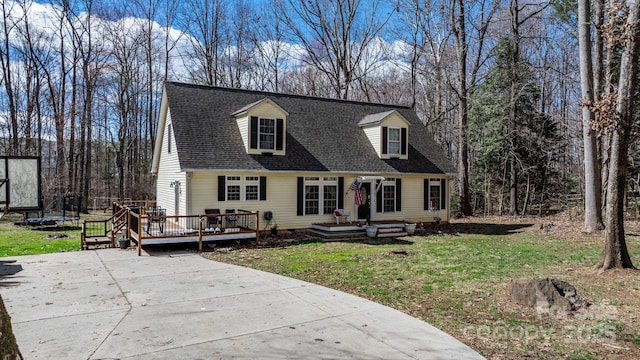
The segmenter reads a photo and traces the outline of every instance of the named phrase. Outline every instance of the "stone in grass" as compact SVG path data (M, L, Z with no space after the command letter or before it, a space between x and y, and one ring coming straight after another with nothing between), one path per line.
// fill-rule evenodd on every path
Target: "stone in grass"
M566 282L556 279L548 278L542 279L529 279L511 280L509 287L509 291L512 298L519 304L535 308L539 314L558 313L567 313L588 307L590 303L584 300L580 299L574 286Z

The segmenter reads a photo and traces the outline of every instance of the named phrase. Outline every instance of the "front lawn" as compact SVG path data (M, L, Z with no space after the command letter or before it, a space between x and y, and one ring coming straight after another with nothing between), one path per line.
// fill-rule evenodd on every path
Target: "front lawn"
M491 224L464 221L446 228L442 235L414 236L392 241L341 243L310 242L276 248L234 248L229 251L204 253L207 258L254 268L300 279L357 295L400 310L434 325L457 338L489 358L583 359L588 358L640 359L640 273L636 271L611 271L600 274L593 270L601 251L602 235L587 236L580 233L580 223L557 224L540 229L540 218L518 220L502 219ZM533 309L523 307L512 302L507 291L510 278L552 277L569 282L576 287L580 296L594 304L588 310L568 317L540 315ZM628 246L636 265L640 265L640 237L628 235ZM638 224L628 222L627 231L637 234Z
M29 255L67 251L73 251L80 250L80 227L70 225L65 227L41 226L43 227L20 226L14 225L14 222L22 220L22 216L18 214L9 214L2 217L0 221L0 257L24 255ZM67 237L59 237L65 235Z

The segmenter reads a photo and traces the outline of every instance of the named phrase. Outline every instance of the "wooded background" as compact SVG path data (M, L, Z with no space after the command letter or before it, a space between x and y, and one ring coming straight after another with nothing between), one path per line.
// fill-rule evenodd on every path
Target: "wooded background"
M411 106L458 169L454 210L462 214L545 214L571 205L581 207L585 183L584 136L593 135L596 169L604 175L599 188L606 189L610 132L602 114L614 108L621 49L620 31L626 11L625 2L595 0L593 11L588 11L595 97L588 103L581 94L578 36L578 6L576 1L448 1L270 0L137 0L127 1L89 0L56 0L45 3L3 0L0 43L0 154L42 156L44 194L81 194L85 210L97 196L140 199L155 197L154 179L150 172L162 87L165 80ZM632 125L625 178L627 194L636 194L639 179L637 120ZM591 119L592 130L583 131L583 104Z

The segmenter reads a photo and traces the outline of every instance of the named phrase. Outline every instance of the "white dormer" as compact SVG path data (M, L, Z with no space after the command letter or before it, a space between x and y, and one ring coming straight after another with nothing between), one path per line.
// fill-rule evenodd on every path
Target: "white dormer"
M390 111L367 115L358 123L364 131L379 157L382 159L408 159L408 132L409 122L395 109Z
M285 155L286 143L286 120L288 113L272 100L267 97L247 105L231 114L235 118L242 137L245 148L248 154L281 155Z

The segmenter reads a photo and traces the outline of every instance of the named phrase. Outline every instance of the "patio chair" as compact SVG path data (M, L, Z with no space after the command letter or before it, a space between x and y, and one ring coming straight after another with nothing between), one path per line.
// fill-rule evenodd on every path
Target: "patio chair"
M146 214L150 217L147 222L147 234L150 234L152 224L158 224L160 233L163 233L163 228L166 221L166 210L156 206L153 210L147 210Z
M220 228L221 226L221 222L220 217L207 216L207 228L210 228L215 227ZM221 214L220 209L205 209L205 214L208 215L217 215Z
M237 220L237 216L233 215L227 215L226 218L227 222L234 222ZM226 209L225 212L227 214L233 214L236 212L235 209Z
M334 212L334 216L336 219L336 224L340 224L340 220L342 219L344 224L345 223L347 222L350 215L350 213L344 209L335 209Z

